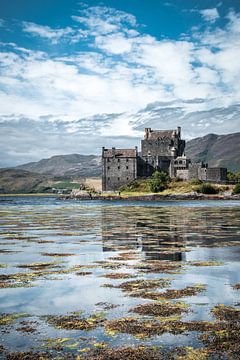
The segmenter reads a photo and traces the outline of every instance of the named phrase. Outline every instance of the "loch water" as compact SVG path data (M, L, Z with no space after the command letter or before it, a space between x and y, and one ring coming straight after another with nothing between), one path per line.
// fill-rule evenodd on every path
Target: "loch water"
M53 197L0 197L0 319L1 345L4 349L3 355L15 351L60 351L56 346L51 349L54 339L62 339L61 352L72 354L82 354L104 344L109 347L133 346L138 344L160 346L166 351L179 346L204 347L197 331L188 331L177 334L166 332L145 338L132 333L106 330L105 321L130 317L141 319L151 319L151 316L137 314L129 310L139 305L151 302L147 298L135 297L129 292L118 286L124 282L138 280L151 280L166 279L166 285L149 291L164 292L168 289L180 290L187 287L202 286L202 290L193 295L168 300L175 302L182 301L189 310L181 314L181 321L213 321L214 317L211 309L215 306L221 304L239 309L240 304L239 291L233 286L240 283L240 201L168 201L164 202L92 201L61 201ZM97 317L100 321L97 326L81 330L62 328L49 320L53 316L81 314L81 318ZM174 264L173 270L147 271L144 265L156 263ZM124 274L125 278L111 276L107 274Z

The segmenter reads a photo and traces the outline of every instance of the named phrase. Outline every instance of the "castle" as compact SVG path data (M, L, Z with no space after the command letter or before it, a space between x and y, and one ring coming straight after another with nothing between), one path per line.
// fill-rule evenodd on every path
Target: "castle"
M141 142L141 152L138 152L138 148L130 149L117 149L113 147L110 149L102 148L102 191L108 191L117 190L122 186L138 178L146 178L152 175L154 171L164 171L169 174L171 178L179 178L183 180L200 179L198 180L213 182L226 182L227 178L227 169L218 167L208 167L208 165L203 163L193 163L190 159L186 157L184 152L185 148L185 140L181 140L181 126L174 130L153 130L150 128L146 128L144 138Z

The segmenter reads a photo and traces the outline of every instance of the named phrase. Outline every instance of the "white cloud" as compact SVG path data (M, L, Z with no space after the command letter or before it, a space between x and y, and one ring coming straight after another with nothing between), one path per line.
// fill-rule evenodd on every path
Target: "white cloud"
M212 23L214 23L219 17L218 9L216 8L212 8L208 9L204 9L199 11L202 16L204 19L204 20L208 21Z
M39 25L31 22L23 22L23 31L27 33L29 33L34 36L38 36L50 40L53 44L57 44L60 40L67 36L74 33L73 29L70 27L55 29L53 29L48 26Z
M80 133L79 119L86 119L80 123L86 129L92 129L93 123L104 141L105 137L114 135L136 137L134 119L140 119L144 123L150 121L150 126L175 126L182 124L188 130L191 123L197 122L197 133L193 130L188 132L189 137L198 135L199 131L212 131L217 123L223 120L224 124L218 126L219 131L225 132L227 127L233 131L237 128L238 117L234 115L234 122L227 121L232 112L218 111L219 107L228 109L240 102L240 90L239 86L240 70L239 60L240 54L240 16L233 12L228 13L226 28L211 28L202 33L194 32L193 36L181 41L165 39L160 40L148 34L141 33L134 16L107 7L90 7L82 10L78 17L72 18L77 24L72 28L56 29L31 23L24 23L24 31L46 39L53 43L67 40L69 42L78 41L80 37L85 40L89 50L61 56L50 57L47 53L19 47L15 44L0 44L4 49L0 56L0 103L1 113L5 115L12 114L13 104L16 115L21 115L41 123L44 116L52 114L45 126L51 123L60 129L59 122L68 122L69 126L62 125L61 129L69 134ZM172 106L164 106L152 107L151 111L139 111L151 103L172 103ZM106 127L100 126L103 119L99 114L108 114L111 124ZM99 122L95 121L94 115L100 118ZM214 114L214 121L208 118ZM240 108L234 108L237 114ZM201 98L200 102L195 100Z

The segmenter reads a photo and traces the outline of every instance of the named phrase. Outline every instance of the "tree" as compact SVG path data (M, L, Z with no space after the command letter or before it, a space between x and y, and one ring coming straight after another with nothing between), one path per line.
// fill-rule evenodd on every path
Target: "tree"
M155 171L152 175L149 181L149 183L150 191L154 192L154 193L162 191L167 188L167 186L170 180L170 178L168 174L162 171L161 172L157 171Z

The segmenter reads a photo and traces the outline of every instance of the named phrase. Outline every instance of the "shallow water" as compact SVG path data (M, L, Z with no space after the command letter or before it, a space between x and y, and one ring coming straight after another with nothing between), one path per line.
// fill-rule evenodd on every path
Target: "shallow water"
M193 296L173 299L173 302L182 301L189 305L189 311L181 316L183 321L198 320L212 321L211 308L220 303L238 308L240 300L238 291L232 286L240 282L240 201L197 201L143 202L59 201L54 198L36 197L0 197L0 265L0 275L36 273L32 278L11 279L0 290L0 312L6 314L18 313L25 314L6 325L0 325L2 346L8 351L26 351L32 349L46 350L46 338L70 338L66 343L74 346L65 347L64 352L73 352L88 348L94 348L94 343L103 342L112 347L122 345L143 344L160 345L165 348L181 346L203 347L196 331L174 335L167 332L144 339L125 333L108 334L103 323L91 330L69 330L56 328L48 322L44 315L65 315L75 312L83 311L83 316L88 317L94 314L105 319L142 316L129 313L129 309L136 305L149 302L149 300L131 296L119 288L103 287L105 283L117 285L129 280L166 278L170 280L167 287L153 290L163 292L167 289L180 289L198 284L204 284L207 289ZM138 265L156 260L178 264L180 271L170 272L142 272ZM137 277L126 279L110 279L103 276L110 273L126 273ZM48 262L52 263L36 275L37 270L20 266ZM197 266L194 262L212 262L210 266ZM20 329L26 327L26 323L33 328L34 332L28 332ZM106 310L105 305L101 302L118 306ZM132 259L124 259L124 254L131 255ZM109 262L117 265L109 268ZM80 265L87 267L75 268Z

